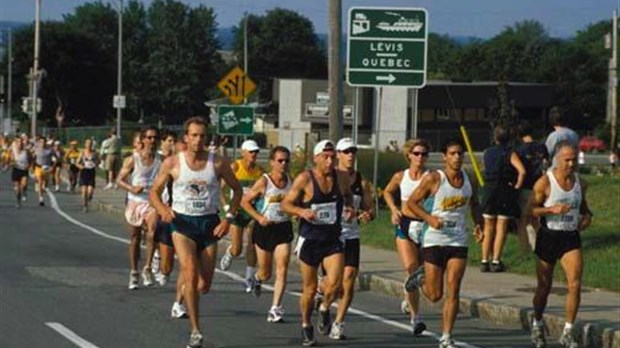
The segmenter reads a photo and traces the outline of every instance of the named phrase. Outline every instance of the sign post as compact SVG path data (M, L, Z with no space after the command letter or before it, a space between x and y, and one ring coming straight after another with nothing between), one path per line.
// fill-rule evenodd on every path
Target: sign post
M352 7L349 11L349 30L347 50L347 81L350 86L358 86L374 87L385 86L395 86L415 88L421 88L425 86L426 82L428 18L426 10L421 8L389 8L367 7Z

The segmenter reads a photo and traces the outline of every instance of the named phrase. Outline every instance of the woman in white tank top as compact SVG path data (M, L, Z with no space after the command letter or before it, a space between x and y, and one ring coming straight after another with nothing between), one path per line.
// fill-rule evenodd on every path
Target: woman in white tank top
M407 276L420 266L420 254L423 222L414 215L407 207L406 202L428 171L425 165L429 155L430 145L425 139L410 139L403 146L403 153L410 167L394 174L384 191L384 198L391 212L391 223L396 226L395 239L396 248L403 267ZM405 299L401 304L401 311L410 314L413 327L414 334L418 335L426 328L419 313L419 292L405 292ZM396 203L397 192L400 192L400 204Z

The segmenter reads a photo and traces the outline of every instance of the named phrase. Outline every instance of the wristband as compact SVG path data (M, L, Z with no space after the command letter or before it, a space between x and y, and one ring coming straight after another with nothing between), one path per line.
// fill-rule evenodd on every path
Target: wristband
M235 219L235 215L229 212L228 211L225 215L225 219L230 223L232 223L234 220Z

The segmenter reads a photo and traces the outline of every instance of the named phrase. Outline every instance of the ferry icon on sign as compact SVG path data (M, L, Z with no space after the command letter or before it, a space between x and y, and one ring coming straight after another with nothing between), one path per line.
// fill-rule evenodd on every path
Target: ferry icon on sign
M362 34L368 32L370 29L370 22L364 14L360 13L356 13L355 18L352 22L352 33L353 35Z

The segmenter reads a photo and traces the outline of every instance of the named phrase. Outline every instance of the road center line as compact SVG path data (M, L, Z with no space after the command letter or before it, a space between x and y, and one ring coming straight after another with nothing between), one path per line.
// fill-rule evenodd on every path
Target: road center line
M84 348L98 348L97 346L85 340L63 325L59 323L55 322L46 322L45 324L57 332L79 347Z
M91 232L102 237L128 244L131 242L127 239L110 235L77 220L61 210L55 197L48 189L47 193L50 199L52 208L60 215L70 222ZM353 314L397 328L410 332L412 329L410 325L405 324L395 321L370 313L350 307L348 311ZM215 271L239 282L243 282L244 278L234 273L220 270L216 267ZM480 348L480 347L456 340L454 341L459 347L468 348ZM433 337L438 341L442 335L440 335L427 330L422 333L423 336ZM301 293L287 290L286 293L293 296L301 297ZM267 285L263 285L263 288L273 291L273 287ZM337 308L337 306L334 302L331 307ZM96 347L94 346L84 346L87 347Z

